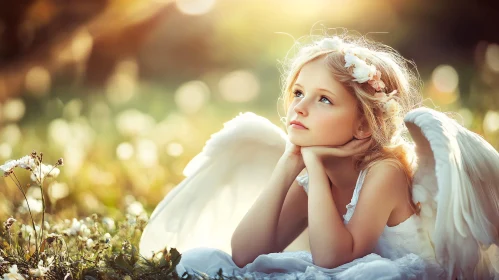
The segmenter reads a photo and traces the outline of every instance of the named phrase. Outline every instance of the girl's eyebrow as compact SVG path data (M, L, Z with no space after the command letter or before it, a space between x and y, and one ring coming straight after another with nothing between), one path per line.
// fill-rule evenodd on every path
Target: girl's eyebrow
M315 90L324 92L328 93L333 96L337 96L335 94L328 90L323 88L318 88ZM295 86L298 86L302 88L304 87L298 83L295 83Z

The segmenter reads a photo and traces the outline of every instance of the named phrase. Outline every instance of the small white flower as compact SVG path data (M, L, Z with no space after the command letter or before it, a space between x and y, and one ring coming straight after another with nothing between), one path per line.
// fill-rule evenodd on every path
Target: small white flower
M91 249L93 247L95 243L94 242L90 237L88 240L87 238L86 245L88 249Z
M47 177L51 177L55 178L56 177L60 174L60 170L54 166L50 165L41 164L40 166L36 166L33 170L31 176L31 180L37 182L41 182Z
M367 65L366 61L361 60L355 66L352 76L354 77L353 81L360 82L358 83L363 83L369 81L376 73L376 69L374 65Z
M109 233L105 233L107 234L104 234L103 238L104 236L104 239L105 243L109 243L111 239L111 235Z
M143 207L141 203L137 201L134 201L129 205L127 209L127 213L134 216L138 216L145 212Z
M49 268L43 266L43 262L41 259L38 264L38 268L36 269L30 269L29 271L31 276L38 277L42 277L46 276L46 274L49 270Z
M102 220L102 222L106 228L110 231L111 231L115 230L116 226L115 227L115 223L113 219L108 217L104 217Z
M354 47L350 49L349 48L349 53L350 52L359 58L363 60L365 60L371 55L371 51L370 53L369 49L362 47Z
M25 279L22 275L18 273L18 270L17 265L13 264L9 269L9 272L4 274L3 275L3 280L23 280Z
M43 204L41 200L33 198L28 196L26 201L25 199L22 204L19 208L18 211L21 213L28 213L28 210L32 210L30 211L33 213L41 213L43 210ZM28 205L29 205L29 209L28 209Z
M10 173L14 168L18 166L17 161L15 160L11 160L0 166L0 170L5 173L4 174L4 175Z
M34 170L37 165L38 167L38 163L31 155L27 155L17 160L18 166L25 169L29 169Z
M66 230L65 232L69 235L76 235L78 234L80 230L81 224L77 219L73 218L72 222L71 227Z
M385 113L390 116L393 116L398 114L399 112L399 107L397 101L393 99L390 99L389 101L385 103Z
M87 225L83 223L80 223L80 226L78 232L81 236L86 237L88 237L91 233L91 232Z
M344 45L343 40L336 36L332 37L334 38L326 38L319 42L319 46L323 49L329 49L333 50L340 51L344 48Z
M356 66L364 61L361 60L356 56L352 53L351 52L347 52L344 57L346 62L344 66L345 67L347 68L351 66Z

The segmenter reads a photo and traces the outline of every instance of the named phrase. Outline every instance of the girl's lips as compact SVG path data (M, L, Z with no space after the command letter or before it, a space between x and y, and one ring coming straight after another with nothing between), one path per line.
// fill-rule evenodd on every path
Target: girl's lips
M290 127L297 129L305 130L308 129L304 127L304 126L296 124L291 124Z
M301 122L297 121L292 121L291 120L290 125L292 128L301 129L307 129Z

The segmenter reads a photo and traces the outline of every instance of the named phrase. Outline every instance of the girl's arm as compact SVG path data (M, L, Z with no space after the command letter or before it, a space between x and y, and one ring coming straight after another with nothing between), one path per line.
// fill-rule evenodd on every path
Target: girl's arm
M258 255L279 251L286 246L303 231L306 226L306 195L304 191L299 189L294 181L296 177L303 168L303 162L300 155L289 155L285 153L278 162L267 185L255 202L236 228L231 238L232 256L234 263L240 267L252 262ZM280 219L281 209L285 212L286 220ZM295 195L287 195L288 191ZM294 188L290 190L292 183ZM285 209L282 208L285 203Z
M305 161L309 177L308 207L309 215L308 221L309 225L310 245L314 263L319 266L327 268L333 268L351 261L355 259L366 255L372 251L384 229L391 213L400 198L405 196L401 192L407 183L402 172L394 166L384 163L377 164L371 168L365 179L363 187L352 218L346 226L335 206L334 198L330 190L329 181L320 159Z

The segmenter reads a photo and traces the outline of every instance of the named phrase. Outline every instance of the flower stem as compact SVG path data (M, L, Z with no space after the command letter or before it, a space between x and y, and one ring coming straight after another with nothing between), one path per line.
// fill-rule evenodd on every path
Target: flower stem
M28 210L32 223L35 235L35 252L37 256L38 254L38 238L36 228L34 222L34 221L26 195L22 188L20 183L17 177L13 171L13 173L14 177L16 180L15 182L11 175L8 176L13 180L13 181L19 189L23 195L27 205Z

